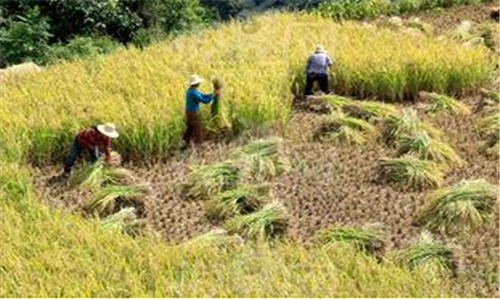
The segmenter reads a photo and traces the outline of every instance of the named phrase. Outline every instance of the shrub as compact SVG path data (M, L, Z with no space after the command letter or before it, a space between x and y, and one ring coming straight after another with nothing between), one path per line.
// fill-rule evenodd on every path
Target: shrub
M0 28L0 52L1 54L0 67L6 67L7 65L18 64L27 61L32 61L38 64L45 64L48 60L46 55L49 49L48 43L51 36L50 32L50 26L46 17L42 16L38 7L35 7L28 11L25 16L16 16L14 21L7 23L6 27Z
M497 197L497 188L493 185L483 180L475 180L471 181L463 181L456 185L438 190L428 196L426 200L426 205L422 208L418 219L418 223L422 224L433 230L451 233L456 233L461 231L466 232L479 226L485 222L497 205L496 201Z
M80 36L72 39L66 44L56 44L51 46L50 53L50 60L65 60L88 57L94 57L98 55L110 53L119 47L119 44L115 42L108 37L88 37Z
M248 214L234 217L226 222L226 227L229 233L236 233L247 239L254 239L262 241L267 240L281 236L284 233L287 226L287 217L286 208L280 202L273 202L265 205L261 210Z
M442 168L436 164L428 161L420 159L410 156L399 158L389 158L381 159L380 165L382 174L388 181L404 183L414 188L437 187L441 185L443 178Z

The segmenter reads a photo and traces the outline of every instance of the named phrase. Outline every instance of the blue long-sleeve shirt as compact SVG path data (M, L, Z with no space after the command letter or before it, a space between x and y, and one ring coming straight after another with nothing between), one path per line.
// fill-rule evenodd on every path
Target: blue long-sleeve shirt
M195 112L199 110L200 108L200 102L205 103L205 104L209 103L214 100L214 95L212 94L204 94L194 88L189 88L186 93L186 103L185 107L188 112Z

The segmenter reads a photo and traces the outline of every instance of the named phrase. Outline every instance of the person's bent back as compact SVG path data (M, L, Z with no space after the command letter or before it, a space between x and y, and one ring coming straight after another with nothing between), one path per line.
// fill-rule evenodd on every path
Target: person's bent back
M315 51L308 59L306 69L306 76L307 74L306 84L305 95L311 95L314 82L317 81L322 92L327 93L329 92L328 84L328 80L329 68L332 64L332 61L328 54L325 52L322 46L317 46Z

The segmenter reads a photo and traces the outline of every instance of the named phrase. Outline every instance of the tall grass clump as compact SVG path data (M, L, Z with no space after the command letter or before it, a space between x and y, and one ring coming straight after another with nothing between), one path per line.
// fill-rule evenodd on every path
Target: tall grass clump
M252 239L262 241L268 240L279 237L284 234L287 227L287 212L285 206L278 202L272 202L267 204L258 211L248 214L234 217L226 222L225 226L229 233L236 233L247 239Z
M188 176L188 180L183 187L183 191L187 197L199 199L205 197L209 197L221 192L235 188L240 176L238 167L232 162L228 161L226 162L218 163L193 167L192 170Z
M334 56L333 88L341 94L390 100L399 100L413 97L418 91L425 90L454 95L467 93L488 82L492 68L488 50L478 47L468 48L458 43L447 41L437 41L428 37L416 37L386 29L374 28L351 22L340 24L312 15L274 13L253 18L245 22L235 21L190 35L182 36L143 49L121 49L110 55L90 60L78 60L54 65L19 83L9 82L2 86L2 94L0 140L16 140L5 147L19 147L23 158L42 164L63 159L76 131L98 122L115 122L122 134L113 144L126 159L168 155L169 151L178 147L185 127L183 114L184 104L185 80L191 73L197 73L208 80L217 78L224 82L223 99L219 104L219 115L227 116L230 123L240 130L256 130L287 121L290 113L291 86L305 86L304 69L306 59L318 41ZM204 106L202 113L204 118L210 119L210 109ZM200 87L206 93L213 88L206 83Z
M453 148L447 144L436 139L431 138L424 130L412 136L404 135L399 138L396 143L397 145L399 155L410 155L423 160L428 160L449 165L455 165L459 166L463 164L463 161Z
M247 171L252 178L268 180L283 173L289 169L290 165L287 159L283 155L280 149L283 143L282 139L274 136L273 138L263 139L253 141L241 147L235 151L234 156L237 160L243 171Z
M432 230L449 233L454 233L467 232L478 227L488 220L494 208L498 206L497 199L498 188L484 180L474 180L470 181L463 181L453 186L440 189L429 195L424 206L421 210L418 217L417 222Z
M339 226L334 226L334 227L321 230L318 234L318 241L324 245L333 245L338 242L345 242L354 245L358 250L366 252L370 254L383 254L385 243L381 234L370 229Z
M404 156L406 157L394 158L385 158L380 160L380 165L381 173L387 181L396 182L405 184L413 188L433 188L440 186L443 181L443 175L442 168L438 165L432 162L420 159L410 156Z
M207 201L205 207L207 216L212 219L218 219L220 220L242 214L246 214L254 212L261 208L264 204L263 197L269 188L266 186L242 186L230 190L224 191L214 196L214 197Z

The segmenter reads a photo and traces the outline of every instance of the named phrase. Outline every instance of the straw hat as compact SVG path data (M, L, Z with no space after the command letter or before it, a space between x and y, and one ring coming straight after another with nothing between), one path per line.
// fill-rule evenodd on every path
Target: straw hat
M316 53L320 53L325 52L324 47L321 45L317 45L315 51Z
M187 85L190 87L194 85L199 84L203 82L203 80L200 76L196 75L191 75L188 80Z
M116 131L116 127L114 124L110 123L106 123L106 124L99 125L97 126L97 130L104 135L111 138L115 138L119 136L118 132Z

